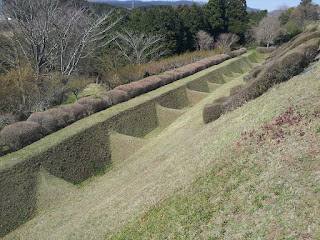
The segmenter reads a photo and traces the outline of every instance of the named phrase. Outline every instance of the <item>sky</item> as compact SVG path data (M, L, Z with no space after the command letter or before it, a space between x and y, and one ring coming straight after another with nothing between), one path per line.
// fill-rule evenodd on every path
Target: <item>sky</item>
M278 9L280 6L285 5L289 7L294 7L300 4L300 0L247 0L247 6L253 8L261 9L262 10L267 9L268 11L272 11ZM320 0L313 0L313 3L318 4L320 4Z

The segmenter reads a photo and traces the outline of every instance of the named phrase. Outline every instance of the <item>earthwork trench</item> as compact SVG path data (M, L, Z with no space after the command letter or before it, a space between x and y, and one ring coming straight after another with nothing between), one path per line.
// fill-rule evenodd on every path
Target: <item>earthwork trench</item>
M191 109L202 100L215 91L219 91L219 87L226 83L245 76L252 68L259 64L261 57L253 54L238 61L233 61L227 65L213 71L170 91L151 101L141 105L134 109L126 113L117 120L117 124L110 128L109 133L111 152L111 158L114 165L121 162L130 156L136 151L145 145L151 139L155 137L178 118ZM126 127L130 122L130 128Z
M39 180L42 169L56 177L75 184L81 183L102 170L106 170L111 166L120 164L175 122L182 116L213 94L224 84L234 81L240 84L243 82L242 77L251 69L262 61L263 56L253 52L249 52L239 57L234 58L162 87L78 121L73 124L50 135L18 151L1 158L0 165L0 179L2 195L0 202L0 223L1 229L0 236L3 236L36 215L39 206L38 202Z

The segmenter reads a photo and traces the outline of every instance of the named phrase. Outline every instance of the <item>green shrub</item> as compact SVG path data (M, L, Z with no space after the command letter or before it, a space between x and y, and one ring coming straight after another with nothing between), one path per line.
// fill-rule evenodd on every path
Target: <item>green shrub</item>
M221 116L222 112L221 103L211 103L213 104L209 104L205 105L203 112L203 120L205 124L206 124L213 121L217 119Z

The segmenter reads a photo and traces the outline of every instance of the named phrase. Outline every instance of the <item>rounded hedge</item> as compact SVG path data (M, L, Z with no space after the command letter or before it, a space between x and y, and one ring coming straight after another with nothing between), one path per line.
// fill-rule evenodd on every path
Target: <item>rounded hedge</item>
M74 122L83 118L86 116L86 108L82 105L78 103L73 103L75 104L70 104L61 106L58 108L65 112L69 115L71 123L72 122Z
M128 100L129 100L129 96L128 96L127 92L120 90L114 89L109 91L108 91L104 93L103 94L103 95L108 96L112 103L112 105L115 105L119 103L124 102Z
M89 97L85 97L76 101L76 103L83 105L86 109L86 113L87 115L91 115L102 110L106 109L105 102L100 98Z
M34 122L38 124L44 129L46 134L49 134L54 132L58 130L58 122L56 118L55 118L50 114L45 111L43 112L36 112L30 115L28 119L26 120L29 122Z
M23 122L19 122L6 126L0 133L0 137L2 140L5 146L9 147L10 149L14 151L22 148L40 139L44 136L43 129L40 125L34 122L28 121L21 121Z

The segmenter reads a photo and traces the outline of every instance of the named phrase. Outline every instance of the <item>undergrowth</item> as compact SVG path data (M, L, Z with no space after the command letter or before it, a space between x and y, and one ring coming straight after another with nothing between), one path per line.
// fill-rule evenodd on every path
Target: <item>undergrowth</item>
M171 197L152 207L140 217L128 223L115 235L111 236L111 239L250 239L266 238L271 239L319 239L320 233L319 215L320 203L320 188L318 182L320 177L319 156L319 129L320 113L305 105L291 107L274 119L265 123L260 127L253 131L242 133L238 141L227 147L225 151L213 165L211 171L195 180L190 186L179 190Z

